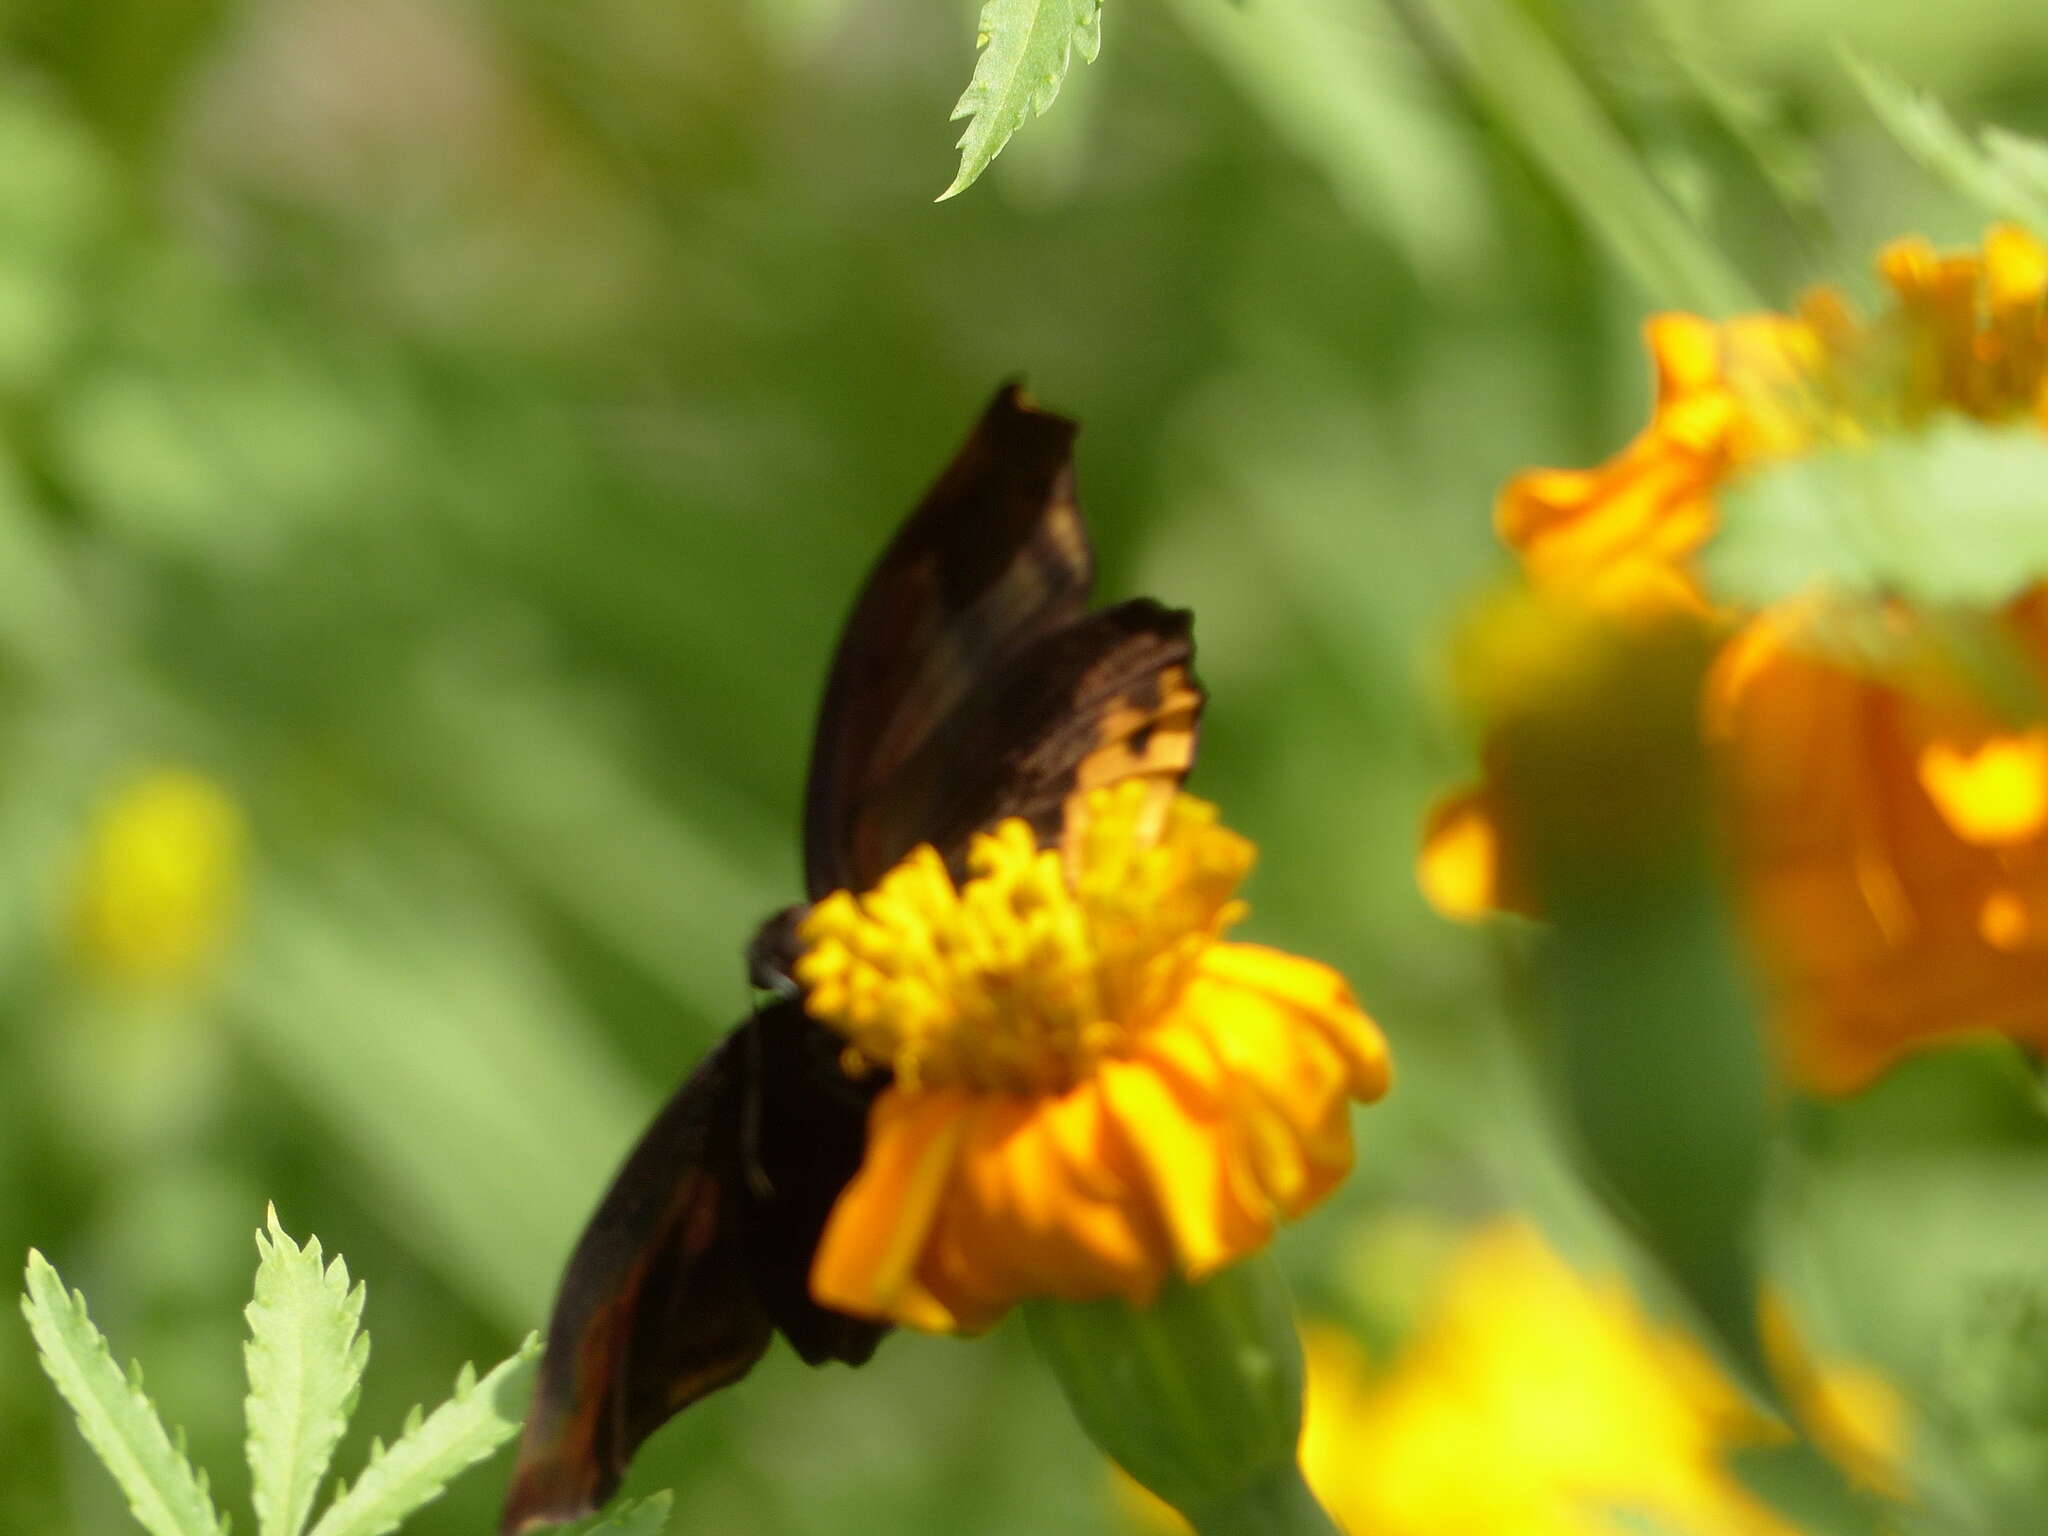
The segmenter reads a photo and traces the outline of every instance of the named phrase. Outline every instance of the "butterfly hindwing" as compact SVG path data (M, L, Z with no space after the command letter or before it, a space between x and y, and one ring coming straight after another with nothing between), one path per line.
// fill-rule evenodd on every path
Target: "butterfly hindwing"
M808 1017L797 1000L785 999L760 1012L745 1028L756 1072L743 1123L747 1260L754 1291L776 1326L809 1365L834 1359L857 1365L870 1357L888 1327L824 1308L811 1298L808 1274L828 1215L862 1160L868 1108L889 1078L880 1072L850 1078L839 1064L845 1041Z
M692 1401L746 1373L768 1346L774 1326L751 1275L741 1217L746 1184L740 1133L749 1094L744 1031L731 1035L692 1072L633 1149L578 1241L560 1285L501 1528L509 1534L580 1517L611 1497L637 1447L654 1429Z

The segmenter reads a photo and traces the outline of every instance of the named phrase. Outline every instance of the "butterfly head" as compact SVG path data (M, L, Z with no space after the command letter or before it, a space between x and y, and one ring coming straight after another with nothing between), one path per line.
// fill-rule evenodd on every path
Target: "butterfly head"
M755 989L776 998L793 996L800 990L793 976L793 966L803 947L797 930L810 909L809 903L795 903L776 912L761 923L747 944L745 954L749 983Z

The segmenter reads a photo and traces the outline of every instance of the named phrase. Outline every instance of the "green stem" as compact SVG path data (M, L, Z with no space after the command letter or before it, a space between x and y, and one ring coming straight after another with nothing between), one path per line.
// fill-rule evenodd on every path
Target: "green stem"
M1229 1497L1187 1515L1198 1536L1341 1536L1341 1529L1314 1498L1297 1466L1291 1463Z
M1301 1485L1295 1462L1300 1433L1303 1366L1284 1281L1269 1255L1259 1254L1195 1283L1171 1280L1149 1306L1135 1307L1117 1298L1085 1302L1037 1301L1023 1309L1039 1352L1055 1373L1081 1426L1095 1443L1139 1482L1208 1532L1327 1532L1331 1529Z

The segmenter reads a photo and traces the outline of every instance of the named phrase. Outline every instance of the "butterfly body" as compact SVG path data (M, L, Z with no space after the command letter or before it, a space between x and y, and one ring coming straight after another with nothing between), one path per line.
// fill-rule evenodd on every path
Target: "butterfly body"
M561 1284L502 1527L507 1536L582 1515L611 1497L637 1445L676 1411L747 1373L779 1331L808 1363L866 1361L887 1327L820 1307L809 1295L809 1271L827 1215L860 1164L869 1105L890 1079L881 1071L849 1072L842 1039L809 1017L792 976L807 905L838 889L864 890L920 843L935 847L960 879L972 835L1011 815L1025 819L1048 847L1076 835L1081 791L1138 777L1157 788L1161 812L1192 762L1203 695L1193 676L1190 616L1143 598L1091 612L1092 556L1073 490L1072 423L1031 406L1007 386L883 553L847 620L826 688L811 760L803 825L807 899L766 919L746 950L750 976L771 998L706 1057L659 1113L614 1180L575 1249Z

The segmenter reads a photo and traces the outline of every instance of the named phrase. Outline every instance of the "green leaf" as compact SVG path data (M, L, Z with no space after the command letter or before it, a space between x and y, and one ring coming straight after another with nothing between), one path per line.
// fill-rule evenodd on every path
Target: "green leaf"
M1762 1408L1780 1410L1757 1324L1758 1215L1768 1173L1773 1101L1749 971L1713 842L1714 780L1698 727L1699 691L1713 652L1704 636L1682 625L1604 645L1589 640L1552 683L1502 712L1489 749L1503 801L1511 807L1531 889L1548 922L1533 939L1529 977L1538 1046L1552 1095L1589 1181L1693 1308L1725 1365Z
M951 120L971 119L958 144L963 156L958 175L938 200L953 198L972 184L1029 117L1045 113L1057 96L1076 48L1087 62L1096 59L1100 44L1100 0L987 0L980 12L978 46L981 51L973 77L954 109Z
M2030 427L1998 428L1955 417L1919 432L1840 447L1749 475L1717 496L1722 526L1702 563L1715 595L1761 606L1817 585L1878 596L1902 595L1927 605L1997 606L2048 575L2048 441Z
M1882 123L1905 150L1940 179L1991 214L2048 229L2048 147L1996 128L1986 131L1975 141L1933 96L1912 89L1853 53L1845 53L1845 65Z
M530 1394L532 1369L540 1349L539 1335L531 1334L516 1352L479 1381L468 1365L463 1366L450 1399L422 1420L417 1407L409 1414L402 1434L388 1449L374 1441L369 1462L357 1483L339 1496L314 1527L314 1536L382 1536L440 1494L455 1475L486 1457L518 1432Z
M23 1309L38 1346L43 1367L74 1412L84 1439L120 1486L137 1520L154 1536L225 1536L226 1525L212 1505L205 1476L196 1472L169 1434L143 1391L139 1367L124 1375L113 1359L107 1342L91 1322L82 1293L67 1292L57 1272L38 1251L29 1251Z
M562 1536L659 1536L666 1530L673 1499L671 1492L664 1491L640 1500L621 1503L608 1514L589 1523L569 1527Z
M310 1515L316 1494L357 1401L370 1338L358 1330L365 1292L361 1283L351 1289L347 1270L340 1256L324 1267L317 1238L299 1248L280 1228L274 1206L267 1213L268 1232L256 1235L260 1258L252 1301L245 1313L252 1333L244 1351L250 1389L246 1403L253 1502L260 1536L298 1536Z

